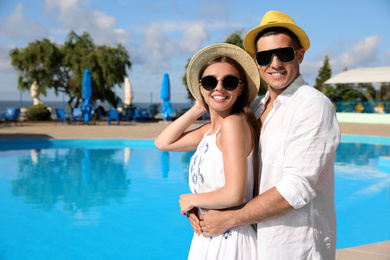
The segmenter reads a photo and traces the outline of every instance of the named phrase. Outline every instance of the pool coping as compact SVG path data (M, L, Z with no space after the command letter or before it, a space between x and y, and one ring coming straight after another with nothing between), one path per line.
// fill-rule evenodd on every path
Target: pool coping
M341 135L341 142L344 143L356 143L375 144L390 145L390 137L376 136L356 135L348 135L344 134L346 135Z
M42 149L69 148L123 148L127 147L134 148L156 148L154 144L154 140L146 139L29 139L27 140L4 140L0 141L0 151L15 150Z
M28 149L38 149L61 148L122 148L126 147L135 148L156 148L153 139L114 139L109 139L39 139L17 140L0 140L0 151ZM360 143L373 144L390 145L390 137L355 135L341 135L341 143Z

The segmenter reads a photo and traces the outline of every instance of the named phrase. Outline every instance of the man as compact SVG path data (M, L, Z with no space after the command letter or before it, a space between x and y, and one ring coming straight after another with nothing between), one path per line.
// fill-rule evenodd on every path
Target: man
M221 211L211 210L207 213L199 216L201 228L206 238L221 233L233 226L252 224L257 223L258 251L259 259L334 259L336 242L336 222L334 202L334 159L340 138L340 131L333 106L329 99L318 91L307 85L300 74L299 67L303 60L305 52L310 46L310 42L305 32L297 26L291 17L281 12L269 11L263 18L260 25L247 33L244 39L245 50L257 60L260 75L268 85L268 91L260 104L262 130L260 140L261 159L260 182L260 195L238 209ZM189 218L194 228L199 227L192 214Z

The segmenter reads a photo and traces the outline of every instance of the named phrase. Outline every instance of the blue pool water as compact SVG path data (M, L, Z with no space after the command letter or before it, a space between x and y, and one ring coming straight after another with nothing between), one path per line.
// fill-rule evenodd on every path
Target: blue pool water
M180 215L178 200L180 194L189 192L187 170L192 153L170 153L157 150L151 140L62 140L6 141L0 142L0 260L37 259L186 259L192 236L192 230L186 218ZM336 206L338 226L338 241L337 248L342 248L383 241L390 240L390 174L386 165L381 162L382 156L390 156L390 138L375 138L343 136L336 158Z

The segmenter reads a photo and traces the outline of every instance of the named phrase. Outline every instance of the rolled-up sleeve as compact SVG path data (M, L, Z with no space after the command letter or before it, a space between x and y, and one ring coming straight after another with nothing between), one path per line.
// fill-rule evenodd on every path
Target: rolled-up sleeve
M321 179L330 177L321 175L334 173L324 170L327 164L333 164L333 156L340 140L340 131L333 106L330 102L321 96L309 99L298 107L294 117L289 128L289 132L285 140L284 147L284 154L282 164L282 179L275 185L280 194L289 202L291 206L297 209L304 206L320 192L323 190L322 183Z

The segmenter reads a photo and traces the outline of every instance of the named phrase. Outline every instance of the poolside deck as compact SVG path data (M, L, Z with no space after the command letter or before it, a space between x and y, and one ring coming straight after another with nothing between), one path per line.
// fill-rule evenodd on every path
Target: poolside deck
M106 122L97 122L87 125L63 125L60 123L47 122L49 123L39 122L25 122L16 124L12 123L5 125L0 125L0 140L14 140L37 139L105 139L109 138L132 139L154 139L163 129L169 125L169 122L159 121L147 123L121 122L119 126L115 125L108 126ZM336 260L360 260L365 259L390 260L390 240L384 242L337 250L336 255ZM375 124L353 123L340 123L342 134L351 134L390 137L390 124ZM190 128L195 128L200 126L204 123L200 121L193 124Z
M0 140L47 139L73 139L77 138L84 139L101 139L110 138L133 139L154 139L163 129L169 125L170 122L160 121L144 123L132 122L120 122L120 125L112 124L108 127L107 122L102 121L98 122L94 122L88 125L79 125L75 124L71 125L51 122L18 122L17 125L10 123L6 125L0 125ZM340 123L341 130L342 134L368 135L373 136L386 136L390 137L390 124L372 124L350 123ZM191 127L195 128L200 126L205 122L199 121L194 123Z

